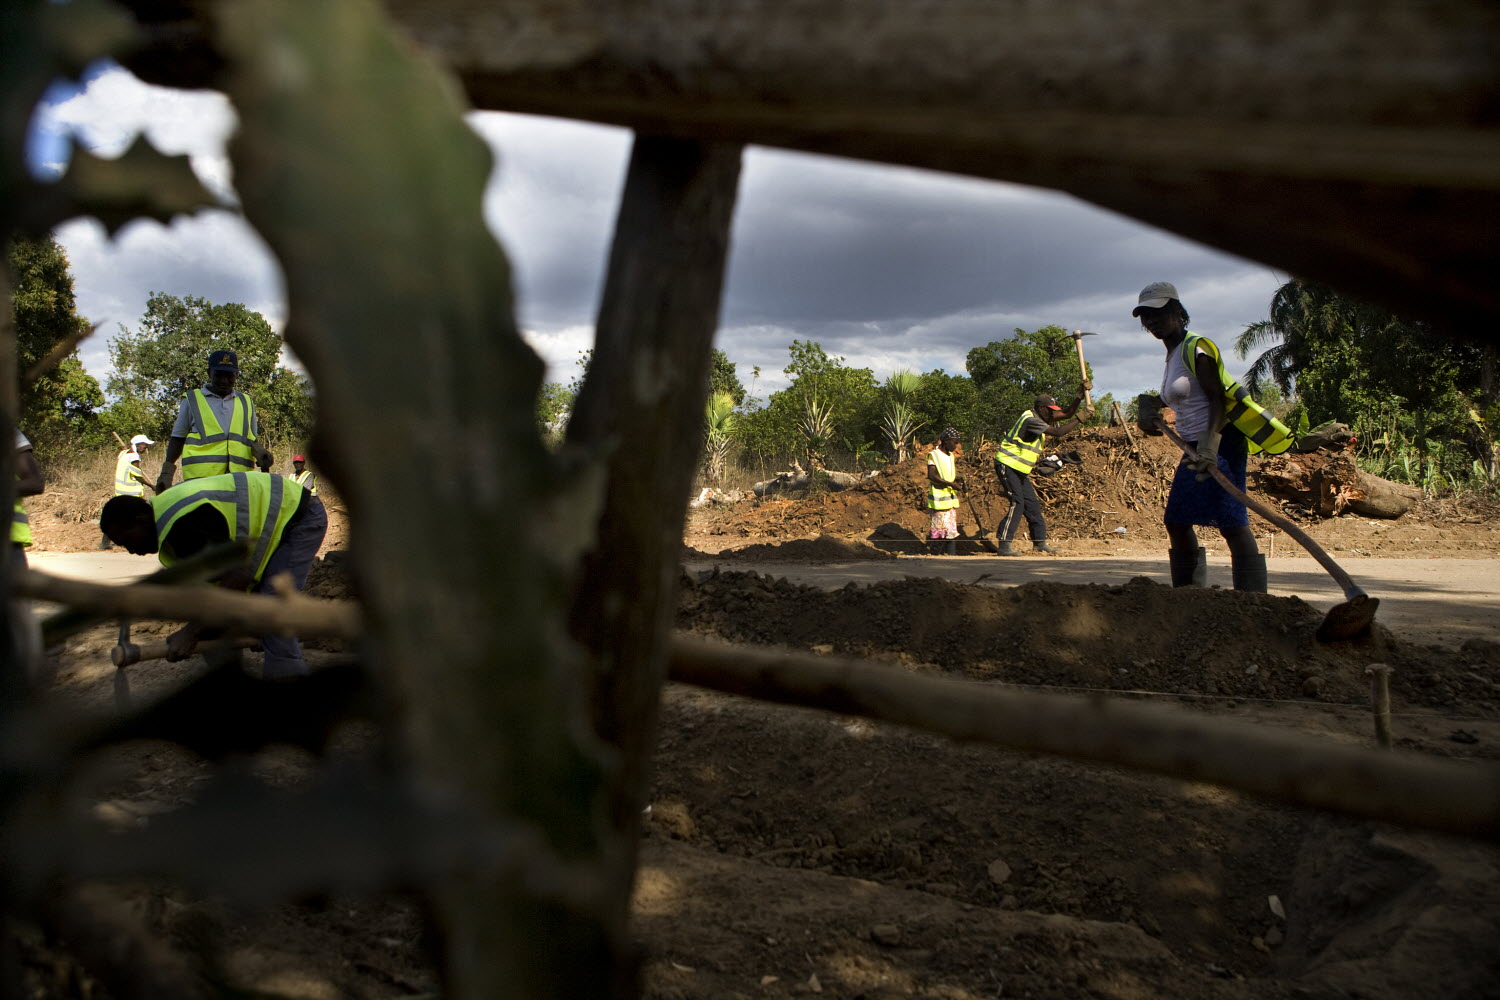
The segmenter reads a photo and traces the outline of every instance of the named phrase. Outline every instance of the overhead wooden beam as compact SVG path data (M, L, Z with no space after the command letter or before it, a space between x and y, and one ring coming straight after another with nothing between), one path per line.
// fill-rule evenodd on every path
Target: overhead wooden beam
M1419 5L1393 0L1331 5L1305 0L1277 4L1142 0L1034 5L986 0L892 4L879 0L765 0L728 4L704 0L384 0L396 20L458 73L476 106L608 122L654 134L757 143L1053 187L1215 246L1356 292L1465 333L1500 315L1500 242L1493 238L1500 210L1500 8L1487 0L1447 0Z
M1163 0L1066 0L1046 5L1007 0L742 0L382 0L404 29L457 73L476 107L614 123L646 134L768 145L1051 187L1206 243L1367 297L1460 334L1490 337L1500 313L1500 242L1492 238L1500 220L1500 7L1489 0L1363 0L1353 3ZM155 0L128 0L159 41L129 64L149 79L205 85L215 58L190 40L200 32Z

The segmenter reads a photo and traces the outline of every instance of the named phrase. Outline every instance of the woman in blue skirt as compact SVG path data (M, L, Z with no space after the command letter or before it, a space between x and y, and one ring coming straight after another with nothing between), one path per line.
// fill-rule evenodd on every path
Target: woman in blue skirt
M1170 541L1169 557L1173 587L1207 585L1206 555L1196 536L1195 526L1215 527L1225 539L1231 556L1234 589L1266 593L1267 587L1266 559L1259 552L1245 506L1227 493L1207 471L1214 464L1243 492L1250 443L1245 428L1261 442L1270 434L1278 439L1285 430L1255 406L1235 405L1234 421L1226 418L1226 397L1233 401L1235 391L1248 398L1223 368L1217 345L1188 331L1189 316L1172 284L1158 281L1143 288L1132 315L1167 348L1160 402L1175 411L1177 433L1193 445L1198 457L1190 461L1185 454L1176 471L1163 517ZM1142 426L1149 430L1160 417L1142 405Z

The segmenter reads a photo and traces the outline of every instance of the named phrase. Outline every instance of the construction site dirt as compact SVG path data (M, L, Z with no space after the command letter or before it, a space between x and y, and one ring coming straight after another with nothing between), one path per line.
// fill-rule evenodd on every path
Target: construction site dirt
M647 998L1055 998L1487 998L1500 991L1500 850L1493 844L1286 805L1199 783L943 738L883 723L669 685L665 691L633 913ZM987 550L1006 504L984 452L959 464L966 482L958 556L923 555L925 459L918 457L841 491L703 504L689 512L676 623L680 634L873 661L915 673L1004 688L1118 696L1348 745L1374 745L1367 667L1390 665L1395 752L1500 767L1500 524L1492 501L1427 498L1399 519L1321 518L1253 488L1252 494L1297 519L1383 606L1369 637L1325 645L1312 636L1323 610L1343 597L1319 567L1263 522L1253 521L1271 564L1269 595L1229 591L1228 554L1210 536L1210 588L1168 587L1161 508L1175 457L1164 440L1129 441L1119 427L1069 439L1080 461L1038 482L1057 554L1001 559ZM400 896L334 896L253 913L160 884L113 888L164 941L214 949L232 983L289 997L397 997L441 991L415 902ZM123 747L87 791L93 807L142 825L192 799L208 765L169 745ZM76 497L44 497L30 504L37 537L32 566L80 575L129 575L129 556L93 553L99 537ZM55 697L80 711L108 712L115 702L114 627L98 627L53 652ZM198 660L130 666L132 697L149 700L204 669ZM270 781L294 786L317 765L306 753L266 750L247 766ZM68 958L40 939L26 944L27 972L40 987L59 988ZM338 554L316 565L310 593L345 600L352 590ZM356 725L334 742L333 756L367 754L373 733ZM333 494L330 551L347 546L348 527ZM314 664L344 655L335 643L312 642ZM136 623L139 638L161 637L172 623Z

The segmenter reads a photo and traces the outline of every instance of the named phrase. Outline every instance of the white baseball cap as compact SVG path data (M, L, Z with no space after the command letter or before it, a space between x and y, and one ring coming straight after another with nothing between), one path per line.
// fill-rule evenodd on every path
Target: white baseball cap
M1174 285L1167 282L1153 282L1145 287L1140 293L1137 307L1132 310L1132 316L1138 316L1142 308L1150 308L1155 309L1164 307L1171 300L1181 300Z
M133 445L140 444L153 445L157 443L142 434L137 434L131 438L130 443Z

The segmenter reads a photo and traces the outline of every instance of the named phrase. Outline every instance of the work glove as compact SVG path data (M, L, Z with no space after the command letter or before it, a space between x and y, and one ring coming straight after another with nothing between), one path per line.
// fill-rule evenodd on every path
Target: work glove
M1162 426L1161 411L1165 404L1159 395L1151 394L1142 394L1137 397L1137 424L1141 431L1149 435L1158 436L1163 434Z
M1197 472L1196 481L1202 482L1210 478L1211 474L1210 470L1217 467L1219 445L1221 434L1217 431L1207 431L1195 446L1196 456L1187 463Z

